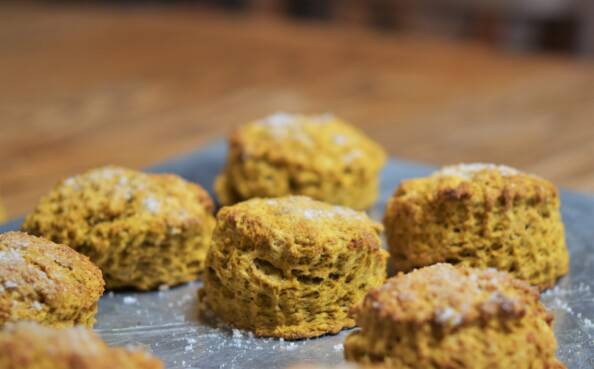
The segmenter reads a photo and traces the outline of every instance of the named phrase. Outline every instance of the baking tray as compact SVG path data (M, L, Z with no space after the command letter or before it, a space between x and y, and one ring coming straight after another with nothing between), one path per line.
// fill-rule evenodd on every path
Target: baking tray
M298 362L337 364L343 362L343 341L349 330L336 335L307 340L289 342L281 340L256 338L246 332L235 330L212 321L205 322L198 319L196 293L201 285L199 281L167 290L141 293L132 291L106 293L101 300L95 329L110 345L142 345L164 360L168 369L190 368L195 369L228 368L247 369L279 369ZM555 333L559 343L559 358L571 369L594 369L594 197L577 193L561 191L562 212L566 228L566 235L571 255L571 265L570 274L562 279L555 288L542 294L542 300L555 315ZM227 146L221 141L151 168L150 172L171 172L202 185L212 193L212 184L215 176L223 167ZM371 216L379 220L387 198L402 179L426 175L434 171L433 167L399 160L391 159L382 173L380 202L370 211ZM19 228L20 220L0 226L1 231Z

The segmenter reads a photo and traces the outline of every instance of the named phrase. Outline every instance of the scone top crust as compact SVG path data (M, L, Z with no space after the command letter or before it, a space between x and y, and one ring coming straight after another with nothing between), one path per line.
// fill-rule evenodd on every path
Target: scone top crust
M159 360L139 349L111 348L93 332L86 328L79 326L63 329L45 327L32 322L8 323L0 332L0 363L3 368L25 368L47 368L96 369L160 369L164 366Z
M305 168L322 168L326 171L339 171L346 167L363 167L372 171L377 170L383 165L386 156L384 150L360 131L331 114L315 115L306 115L282 113L276 113L266 118L251 122L237 129L232 133L230 141L232 149L240 160L255 158L263 159L276 164L285 165L289 163Z
M175 175L165 174L148 174L116 166L107 166L88 171L80 175L68 178L56 185L52 191L42 198L38 206L25 220L23 229L27 230L31 228L35 230L49 228L53 225L65 224L78 230L65 237L77 244L85 241L86 236L95 225L122 224L136 225L141 228L143 224L154 222L164 223L174 232L176 228L192 225L198 222L207 214L211 213L214 206L206 191L198 185L187 182Z
M485 201L488 206L501 205L505 207L512 207L515 201L522 200L532 203L559 202L558 189L550 182L542 178L524 173L508 166L482 163L474 163L447 166L435 172L431 176L405 180L397 190L395 196L404 200L410 200L423 198L429 201L443 202L468 200L473 201Z
M42 238L36 237L20 232L9 232L0 235L0 322L5 319L10 319L10 311L13 307L15 301L5 301L1 298L3 294L16 293L18 301L31 299L32 308L40 310L59 311L70 306L79 307L93 307L104 292L104 283L101 272L87 257L76 252L68 246L57 244Z
M512 278L509 274L492 269L479 269L441 263L415 270L406 274L400 274L388 280L385 285L368 293L362 305L356 308L355 313L365 310L377 317L403 323L423 324L429 322L451 328L492 318L507 319L518 319L524 316L528 309L538 308L547 320L551 319L538 303L539 295L537 290L525 282Z
M288 196L284 197L265 199L257 198L242 202L232 206L222 208L217 215L220 228L228 226L254 239L255 245L260 240L265 243L272 239L278 242L284 241L288 244L300 246L307 250L317 246L332 247L339 239L348 241L355 239L360 242L351 242L350 247L367 247L373 250L380 248L379 235L382 229L380 224L372 220L363 212L356 211L345 207L332 205L303 196Z
M511 176L520 174L520 171L514 168L504 165L500 165L489 163L472 163L468 164L462 163L461 164L446 166L433 173L433 175L442 177L453 176L461 177L467 179L472 179L480 173L486 171L491 171L496 172L502 176Z

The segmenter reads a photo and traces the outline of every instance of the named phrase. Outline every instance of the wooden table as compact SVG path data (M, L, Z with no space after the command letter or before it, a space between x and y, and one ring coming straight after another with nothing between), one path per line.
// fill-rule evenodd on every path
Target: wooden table
M12 217L28 211L45 191L61 178L101 164L113 163L140 168L189 150L227 133L232 127L275 111L314 112L332 111L359 126L386 147L390 153L403 158L437 164L476 161L506 163L549 178L563 186L585 191L594 191L594 65L552 56L512 56L475 44L460 44L417 36L377 32L339 24L297 23L258 15L220 14L200 8L87 8L83 7L0 5L0 192Z

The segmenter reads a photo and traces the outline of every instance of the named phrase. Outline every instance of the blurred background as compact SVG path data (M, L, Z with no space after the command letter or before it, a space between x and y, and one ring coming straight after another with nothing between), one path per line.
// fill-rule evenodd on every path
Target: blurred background
M0 194L10 218L24 213L59 179L107 162L140 169L223 137L235 126L277 111L313 113L333 112L363 129L396 157L438 165L474 161L505 163L549 178L564 187L589 192L594 191L594 0L229 0L143 1L139 0L81 1L2 1L0 5Z

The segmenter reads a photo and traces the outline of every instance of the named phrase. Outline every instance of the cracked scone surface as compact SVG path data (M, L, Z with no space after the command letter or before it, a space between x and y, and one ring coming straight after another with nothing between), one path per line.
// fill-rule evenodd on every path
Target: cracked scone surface
M174 285L196 279L203 270L205 258L214 226L213 203L205 190L174 175L164 174L148 174L113 166L109 166L91 170L81 175L69 178L61 182L41 200L33 212L26 217L22 230L65 244L86 255L101 268L108 288L113 289L132 287L143 290L154 289L161 285Z
M62 329L44 327L31 322L22 322L5 326L0 332L0 368L5 369L163 369L163 365L159 360L139 349L110 348L92 331L81 326Z
M387 252L381 248L380 239L381 225L371 220L364 213L343 207L331 205L300 196L290 196L274 199L254 199L221 209L218 214L212 245L208 255L204 286L200 291L201 308L211 310L224 321L238 328L253 331L256 335L295 339L318 336L328 333L336 333L345 328L354 326L354 321L348 314L349 309L361 300L368 289L381 285L385 279Z
M440 368L461 369L562 369L566 367L555 358L556 342L551 327L553 317L540 302L538 290L527 283L495 269L479 269L440 263L391 278L383 286L368 293L363 302L352 310L361 329L350 334L345 341L345 356L349 360L365 363L381 363L395 369L436 369Z
M104 282L100 270L85 256L64 245L56 244L50 241L19 232L0 233L0 327L6 323L25 320L38 322L44 325L58 327L66 327L78 324L89 326L94 325L98 302L104 290Z
M387 239L394 267L398 271L406 271L440 262L468 265L475 267L492 267L508 272L542 289L553 286L558 278L568 272L569 258L564 236L564 228L560 213L560 202L557 188L550 182L538 177L522 173L512 168L487 164L464 164L444 168L431 176L403 181L387 204L384 220Z
M267 118L249 123L235 130L229 140L229 151L225 169L215 182L215 190L221 204L228 205L254 197L278 197L292 194L309 196L316 199L357 209L367 209L377 200L379 184L379 172L385 163L385 154L382 148L356 128L330 114L313 116L278 113Z

